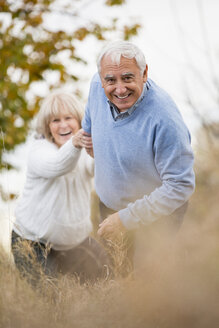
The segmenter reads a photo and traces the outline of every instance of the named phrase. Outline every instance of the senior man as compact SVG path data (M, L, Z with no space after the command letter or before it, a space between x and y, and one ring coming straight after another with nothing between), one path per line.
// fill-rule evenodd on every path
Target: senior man
M118 41L109 44L103 51L98 60L98 73L93 77L90 87L90 91L82 126L85 132L84 141L85 147L89 145L89 133L92 138L95 163L95 187L101 202L102 222L97 233L104 238L111 238L120 231L133 230L146 226L159 219L164 220L172 217L172 224L177 226L181 221L185 211L188 199L194 191L195 179L193 169L193 154L190 142L190 134L176 105L168 94L150 79L148 79L148 68L144 55L140 49L132 43L124 41Z

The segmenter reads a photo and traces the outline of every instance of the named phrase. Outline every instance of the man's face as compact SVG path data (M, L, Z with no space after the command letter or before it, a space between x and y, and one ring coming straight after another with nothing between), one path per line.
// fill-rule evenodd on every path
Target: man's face
M124 111L131 107L138 99L140 97L143 90L143 86L147 79L147 64L143 74L140 73L140 70L137 65L135 59L130 59L122 57L119 65L113 63L110 57L106 56L107 57L103 57L101 64L101 71L100 75L103 88L108 99L115 105L116 105L120 112Z

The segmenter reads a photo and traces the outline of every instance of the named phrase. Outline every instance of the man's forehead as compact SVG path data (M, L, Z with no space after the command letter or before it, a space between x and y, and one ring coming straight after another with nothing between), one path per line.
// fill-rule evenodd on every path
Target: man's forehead
M101 68L100 75L101 79L108 80L113 79L117 79L118 77L122 78L131 77L135 78L134 77L139 74L140 70L134 58L130 59L130 58L121 57L121 59L119 63L116 62L109 56L105 57L103 57L103 59L101 63Z

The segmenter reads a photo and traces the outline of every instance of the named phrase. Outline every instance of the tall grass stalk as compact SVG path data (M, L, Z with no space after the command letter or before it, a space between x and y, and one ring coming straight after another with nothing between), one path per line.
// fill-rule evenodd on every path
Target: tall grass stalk
M34 287L27 283L26 279L22 278L8 260L2 250L0 254L0 328L36 327L57 328L124 328L211 328L218 327L219 319L219 214L219 185L212 176L216 177L219 173L219 167L213 164L210 156L205 160L209 161L208 170L201 171L201 165L197 173L197 189L190 202L190 206L181 229L174 237L161 229L155 231L154 235L145 235L145 249L142 258L143 270L135 275L124 278L118 272L112 280L99 281L94 284L86 283L82 285L73 276L60 276L55 279L41 275L41 283ZM125 254L116 249L115 254L118 268L124 259ZM213 158L217 157L219 163L219 151L215 148Z

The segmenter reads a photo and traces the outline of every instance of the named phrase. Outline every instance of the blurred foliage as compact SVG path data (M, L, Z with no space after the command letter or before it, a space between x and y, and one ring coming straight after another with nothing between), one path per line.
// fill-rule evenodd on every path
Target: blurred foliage
M106 5L110 6L117 5L121 5L127 2L124 0L106 0L105 3Z
M76 27L73 33L69 34L62 30L51 31L47 29L43 23L45 18L45 14L57 13L61 15L59 19L65 19L65 15L72 17L72 22L74 25L74 17L80 19L80 9L73 7L79 3L77 0L69 1L69 4L59 2L58 7L54 5L56 0L22 0L18 1L14 0L0 0L0 112L0 132L1 136L0 151L0 170L8 164L3 165L2 160L3 150L10 151L17 145L24 142L32 119L38 110L41 99L37 95L31 103L27 101L27 92L30 88L32 83L37 82L46 82L46 74L50 72L58 72L59 80L50 85L49 88L59 87L69 81L73 83L80 77L71 75L68 71L68 67L59 59L58 55L63 52L68 53L68 58L73 62L80 62L86 65L86 60L77 56L76 41L82 41L91 35L96 39L101 41L106 39L106 33L112 32L118 30L118 18L113 18L109 25L101 25L96 23L93 19L84 26ZM134 24L129 26L122 27L124 40L127 40L132 36L137 34L140 25ZM108 0L104 2L106 6L112 6L125 4L125 0ZM10 24L6 26L4 22L6 16L9 18ZM81 8L86 4L81 1Z

